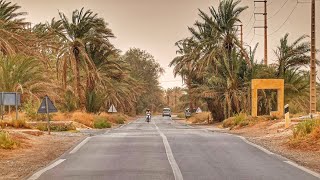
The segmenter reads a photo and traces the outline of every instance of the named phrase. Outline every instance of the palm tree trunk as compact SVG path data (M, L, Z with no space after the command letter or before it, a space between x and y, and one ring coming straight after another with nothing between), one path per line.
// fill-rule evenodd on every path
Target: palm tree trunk
M193 108L193 99L191 89L191 78L188 77L187 80L187 85L189 97L189 104L191 112L192 112Z
M81 86L80 69L80 62L79 51L76 47L74 50L75 61L76 61L75 65L76 85L76 91L77 95L79 98L78 105L81 107L83 107L83 99L81 91Z

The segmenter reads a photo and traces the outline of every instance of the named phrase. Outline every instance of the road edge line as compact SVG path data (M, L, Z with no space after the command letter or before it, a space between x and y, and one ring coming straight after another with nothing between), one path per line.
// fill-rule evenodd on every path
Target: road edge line
M50 165L33 174L32 176L27 179L28 180L35 180L39 178L42 174L51 169L55 167L65 161L67 159L60 159Z
M172 150L166 136L164 134L158 127L155 123L156 122L153 122L158 132L162 138L164 146L165 146L166 153L168 160L173 172L175 179L176 180L183 180L183 177L180 169L176 161L172 152Z
M266 153L266 154L273 155L274 153L261 146L260 146L249 141L244 137L242 136L236 136L238 137L244 141L246 143L254 147L255 147L260 150Z
M318 173L307 168L299 165L298 164L291 161L282 161L284 162L301 170L314 176L320 179L320 174L318 174Z
M320 179L320 174L316 172L311 170L306 167L299 165L296 163L287 158L280 155L276 153L274 153L261 146L256 144L249 141L244 137L243 136L235 135L236 136L240 138L245 142L248 144L253 146L259 149L267 154L272 155L274 155L284 159L288 159L283 161L284 162L299 169L303 171ZM232 135L234 134L230 134L228 133L226 134Z
M73 147L75 148L68 153L70 154L74 154L75 153L84 145L92 138L90 137L85 138L81 143L80 143L75 147Z

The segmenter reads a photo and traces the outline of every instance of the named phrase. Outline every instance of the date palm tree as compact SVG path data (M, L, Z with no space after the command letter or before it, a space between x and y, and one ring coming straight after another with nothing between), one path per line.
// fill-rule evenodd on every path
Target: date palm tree
M107 27L107 23L103 19L98 17L98 15L89 10L85 11L83 7L81 10L77 10L73 11L72 16L70 21L65 14L61 12L59 13L60 17L59 23L61 23L61 26L58 26L56 32L61 40L62 44L59 55L58 66L62 72L63 76L63 83L66 83L67 74L69 73L68 69L72 70L74 79L76 92L79 99L79 103L80 105L84 103L84 85L81 84L82 77L86 77L86 88L91 89L94 85L94 81L99 80L99 76L97 76L95 63L86 50L86 46L97 46L101 47L102 45L111 49L113 48L113 45L109 42L109 38L113 38L114 36L111 30Z

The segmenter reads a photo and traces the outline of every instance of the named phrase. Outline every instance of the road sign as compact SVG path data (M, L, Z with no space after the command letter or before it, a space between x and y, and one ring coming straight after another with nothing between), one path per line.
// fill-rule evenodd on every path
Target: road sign
M110 113L116 113L117 111L114 105L112 104L108 111Z
M48 96L45 96L38 110L38 113L46 113L47 115L47 126L49 136L50 134L50 118L49 113L53 112L57 112L57 110L53 103L49 98Z
M13 92L0 92L0 105L4 105L13 106L17 105L20 106L21 104L21 100L20 102L21 96L19 93Z
M196 111L196 113L201 113L202 111L199 106Z
M58 112L58 111L51 100L50 100L48 96L45 96L38 110L38 113L47 113ZM48 112L47 109L47 105L48 107Z
M3 121L4 110L5 106L15 106L16 112L16 119L18 119L18 106L22 105L21 104L21 95L19 93L15 92L0 92L0 110L1 118Z

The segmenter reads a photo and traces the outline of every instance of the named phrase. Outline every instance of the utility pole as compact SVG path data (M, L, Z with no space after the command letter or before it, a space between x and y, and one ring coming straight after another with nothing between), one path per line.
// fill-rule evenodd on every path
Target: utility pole
M312 0L311 7L311 50L310 69L310 113L312 117L312 114L316 113L316 68L315 51L316 51L315 46L315 0Z
M253 2L256 3L264 3L264 13L255 13L253 14L264 15L264 26L259 26L254 28L264 28L264 64L267 65L268 65L268 45L267 30L268 26L267 25L267 0L257 0Z

